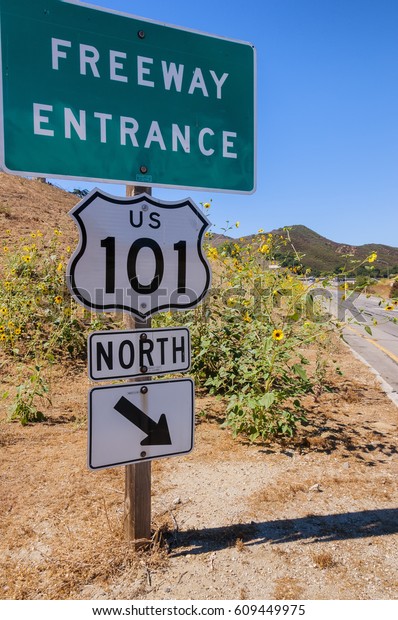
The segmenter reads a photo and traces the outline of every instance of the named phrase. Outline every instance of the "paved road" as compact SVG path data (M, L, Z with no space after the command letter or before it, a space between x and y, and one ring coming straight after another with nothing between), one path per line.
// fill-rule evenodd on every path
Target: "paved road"
M398 305L392 310L385 310L386 302L380 303L380 298L361 295L345 300L341 299L341 292L333 288L328 289L332 295L327 308L342 322L346 323L343 333L344 339L351 348L376 371L387 385L384 386L392 399L398 406ZM367 333L365 326L371 329L371 334ZM395 317L397 323L393 322Z

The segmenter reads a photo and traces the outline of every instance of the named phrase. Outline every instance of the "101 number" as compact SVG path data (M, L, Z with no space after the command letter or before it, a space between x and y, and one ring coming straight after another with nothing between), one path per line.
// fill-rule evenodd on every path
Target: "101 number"
M161 247L155 240L148 238L140 238L133 242L129 250L127 257L127 276L133 290L139 294L150 294L155 292L160 286L164 273L164 259ZM101 241L101 247L105 248L105 293L115 293L115 265L116 245L114 236L109 236ZM140 251L144 248L147 248L152 251L155 261L155 268L153 278L149 284L141 284L137 270L137 262ZM177 262L178 266L177 275L177 292L183 294L186 292L186 266L187 260L186 241L182 240L174 244L173 248L177 253Z

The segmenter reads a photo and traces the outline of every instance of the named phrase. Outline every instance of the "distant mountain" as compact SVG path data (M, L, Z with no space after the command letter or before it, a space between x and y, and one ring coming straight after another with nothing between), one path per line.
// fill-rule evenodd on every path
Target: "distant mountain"
M223 244L224 243L236 242L236 239L233 238L219 233L216 233L212 232L211 241L211 245L217 247ZM246 240L249 237L245 237Z
M380 244L366 244L359 246L338 243L320 235L304 225L288 226L290 238L295 249L300 256L303 267L311 269L312 275L319 275L325 273L338 273L346 264L348 269L354 265L351 260L363 260L373 252L377 253L377 260L373 264L374 268L373 275L389 275L393 273L398 273L398 248ZM287 246L278 258L282 264L294 264L294 253L291 247ZM241 243L248 243L260 239L260 235L250 235L242 238ZM268 232L286 237L286 232L282 227ZM215 241L216 245L234 240L221 236ZM359 272L366 272L363 266ZM347 253L353 255L346 258Z

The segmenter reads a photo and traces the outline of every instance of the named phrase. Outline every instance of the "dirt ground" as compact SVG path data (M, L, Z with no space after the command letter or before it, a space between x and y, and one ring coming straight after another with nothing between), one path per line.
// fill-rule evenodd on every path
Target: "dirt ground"
M248 445L235 439L217 423L223 414L223 404L215 399L198 397L195 447L190 455L157 460L152 463L152 517L154 540L150 551L136 553L123 536L124 467L91 472L86 467L86 409L88 382L85 367L71 373L54 369L52 379L53 406L47 411L47 422L24 427L5 421L5 401L0 425L1 485L0 591L3 599L76 599L129 600L200 599L398 599L397 417L398 407L386 397L372 373L352 356L344 344L333 344L333 357L337 359L344 375L334 377L334 391L322 394L317 403L309 403L309 426L301 431L293 444ZM6 387L13 383L12 368L2 367Z

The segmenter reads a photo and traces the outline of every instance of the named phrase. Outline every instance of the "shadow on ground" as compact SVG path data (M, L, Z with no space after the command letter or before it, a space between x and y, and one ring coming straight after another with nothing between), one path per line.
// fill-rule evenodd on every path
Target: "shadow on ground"
M176 557L188 554L197 554L220 550L235 544L239 538L247 546L262 544L279 544L305 540L307 544L390 535L398 533L398 509L375 510L326 515L316 515L293 519L285 519L272 521L235 524L226 527L210 528L199 530L192 529L185 532L179 532L175 531L170 533L169 542L171 554Z

